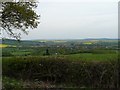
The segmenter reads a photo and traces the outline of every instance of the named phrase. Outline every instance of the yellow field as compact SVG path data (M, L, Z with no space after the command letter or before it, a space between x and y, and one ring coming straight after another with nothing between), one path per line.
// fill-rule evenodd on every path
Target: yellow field
M8 46L9 45L4 44L0 44L0 48L4 48Z
M91 42L86 42L82 44L88 44L89 45L93 43Z
M68 42L64 40L55 40L52 42L58 42L56 43L64 42Z

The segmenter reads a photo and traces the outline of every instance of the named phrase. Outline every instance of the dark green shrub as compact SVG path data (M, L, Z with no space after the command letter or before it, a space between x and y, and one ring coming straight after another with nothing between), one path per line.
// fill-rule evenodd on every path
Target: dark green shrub
M22 82L12 78L7 77L3 77L2 79L3 85L2 83L2 88L5 90L15 90L13 89L17 90L15 89L19 90L18 89L23 87L22 84Z
M40 81L51 82L57 84L61 84L65 83L66 85L70 85L74 87L101 87L105 88L105 87L109 88L112 87L112 88L116 87L117 81L117 70L116 72L117 66L116 61L90 61L80 61L74 60L76 61L70 60L66 60L65 58L59 57L51 57L45 56L47 57L23 57L3 58L3 76L13 77L17 79L27 80L34 80L36 79Z

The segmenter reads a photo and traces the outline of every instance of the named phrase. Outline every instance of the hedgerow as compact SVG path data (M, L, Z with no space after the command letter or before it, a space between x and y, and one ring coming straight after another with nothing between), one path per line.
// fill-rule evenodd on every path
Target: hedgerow
M74 60L69 60L63 57L49 57L45 56L47 57L17 57L7 58L3 58L3 69L3 76L12 77L17 79L28 80L36 80L40 81L49 82L57 84L63 84L69 85L73 87L83 87L108 88L115 88L117 85L118 72L117 71L117 60L105 61L98 61L96 60L92 61L78 60L80 61Z

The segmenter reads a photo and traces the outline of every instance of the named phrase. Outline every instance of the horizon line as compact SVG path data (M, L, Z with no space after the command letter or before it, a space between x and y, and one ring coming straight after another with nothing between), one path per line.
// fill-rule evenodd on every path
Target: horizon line
M22 40L79 40L92 39L120 39L119 37L117 38L106 38L102 37L104 38L64 38L66 39L62 38L63 39L57 38L52 38L48 39L42 38L44 39L40 38L42 39L37 38L39 39L19 39ZM15 38L0 38L1 39L6 39L17 40Z

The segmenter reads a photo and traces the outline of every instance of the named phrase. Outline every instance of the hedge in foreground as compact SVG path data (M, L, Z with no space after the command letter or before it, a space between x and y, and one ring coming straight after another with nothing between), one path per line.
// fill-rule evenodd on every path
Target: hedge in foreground
M3 58L3 76L5 76L18 79L27 80L36 80L40 81L49 82L57 84L65 84L74 87L96 87L111 88L115 88L117 85L117 74L118 76L117 69L117 64L115 60L111 61L101 61L103 62L95 61L85 61L81 60L77 61L78 60L72 61L74 60L68 60L61 57L57 58L58 57L24 57L22 58L18 57L16 57L11 58Z

